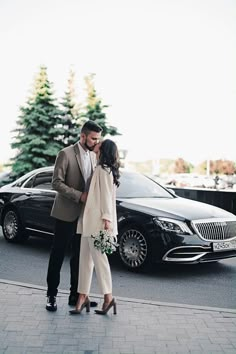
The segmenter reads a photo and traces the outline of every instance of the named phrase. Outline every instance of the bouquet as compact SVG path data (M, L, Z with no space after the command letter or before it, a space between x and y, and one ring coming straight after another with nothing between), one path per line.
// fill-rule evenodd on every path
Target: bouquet
M98 234L90 236L94 239L94 247L99 250L103 253L105 253L108 255L112 254L115 250L116 252L116 247L120 245L117 243L117 239L115 236L111 235L110 230L100 230L98 233Z

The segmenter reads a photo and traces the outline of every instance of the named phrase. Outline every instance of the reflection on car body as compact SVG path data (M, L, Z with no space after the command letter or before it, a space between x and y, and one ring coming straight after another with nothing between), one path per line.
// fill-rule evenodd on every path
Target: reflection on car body
M117 253L121 261L128 269L137 270L152 262L161 263L165 262L190 264L195 263L215 261L226 258L236 257L236 215L211 205L179 197L158 183L141 174L122 170L121 184L117 191L117 212L119 233L118 237L119 247ZM10 242L20 242L26 240L30 235L53 236L54 220L50 215L50 213L56 192L52 188L51 181L54 167L48 167L35 170L31 172L12 183L0 188L0 221L5 239Z

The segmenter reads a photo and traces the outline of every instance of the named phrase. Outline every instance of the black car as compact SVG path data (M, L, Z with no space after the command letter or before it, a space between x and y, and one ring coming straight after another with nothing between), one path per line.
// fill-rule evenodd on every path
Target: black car
M194 263L218 261L225 258L236 257L236 216L220 208L176 196L173 191L167 189L151 179L141 174L122 170L121 183L117 191L117 212L119 233L118 238L119 247L117 252L123 264L129 269L137 270L152 262L161 263L165 262L190 264ZM2 226L4 237L10 242L26 240L29 235L40 235L53 236L54 220L50 214L56 192L52 188L51 182L53 171L53 166L32 171L14 182L0 188L0 222Z

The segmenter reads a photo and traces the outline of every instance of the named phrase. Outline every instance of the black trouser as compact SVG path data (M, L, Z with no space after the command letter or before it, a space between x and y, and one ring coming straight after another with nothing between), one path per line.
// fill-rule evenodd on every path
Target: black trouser
M49 260L47 276L47 283L48 285L47 296L56 296L58 291L58 287L60 282L60 273L63 262L68 245L69 245L71 249L70 270L71 275L70 279L71 285L70 290L71 294L77 294L78 280L79 267L79 263L80 243L81 235L76 234L77 220L73 222L68 222L56 219L55 225L55 229L54 238Z

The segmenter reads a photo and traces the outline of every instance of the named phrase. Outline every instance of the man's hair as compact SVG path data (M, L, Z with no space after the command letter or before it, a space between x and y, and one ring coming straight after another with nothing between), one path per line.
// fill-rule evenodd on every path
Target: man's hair
M83 132L86 136L91 132L98 132L96 133L102 132L102 130L101 126L100 126L96 123L93 121L89 120L82 126L81 131L82 134Z

